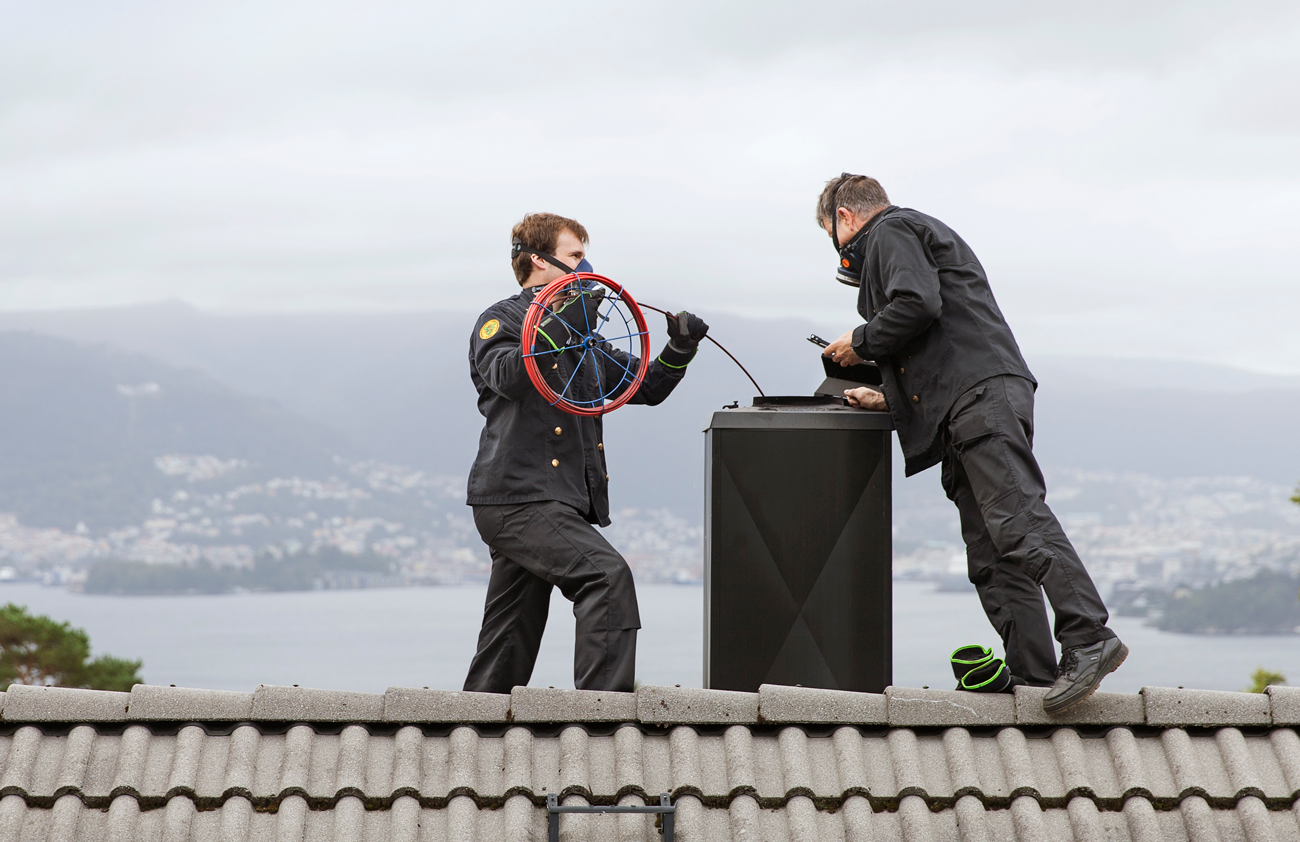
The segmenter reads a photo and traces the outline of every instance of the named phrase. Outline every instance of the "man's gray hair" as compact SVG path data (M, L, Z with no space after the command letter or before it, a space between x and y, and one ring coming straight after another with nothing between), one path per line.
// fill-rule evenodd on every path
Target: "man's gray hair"
M876 179L866 176L844 173L828 181L818 201L816 219L819 226L824 228L826 221L835 219L837 207L843 207L858 215L889 206L890 202L884 189Z

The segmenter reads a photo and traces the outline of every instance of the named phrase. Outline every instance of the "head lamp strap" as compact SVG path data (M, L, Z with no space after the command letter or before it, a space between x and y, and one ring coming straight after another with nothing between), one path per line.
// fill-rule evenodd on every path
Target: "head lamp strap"
M556 258L548 254L525 247L519 237L512 238L511 260L513 261L520 253L536 256L540 258L565 272L567 274L573 274L576 270Z
M840 183L837 187L832 199L831 208L831 234L836 251L840 251L842 248L838 238L838 195L845 181L853 175L847 172L842 172L840 178Z

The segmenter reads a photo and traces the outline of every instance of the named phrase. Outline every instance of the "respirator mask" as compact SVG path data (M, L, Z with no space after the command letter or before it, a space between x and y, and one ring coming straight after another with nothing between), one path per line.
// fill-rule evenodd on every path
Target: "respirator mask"
M835 278L841 283L855 288L860 286L864 262L865 242L868 231L866 225L846 244L840 247L837 237L834 237L839 255L839 264Z

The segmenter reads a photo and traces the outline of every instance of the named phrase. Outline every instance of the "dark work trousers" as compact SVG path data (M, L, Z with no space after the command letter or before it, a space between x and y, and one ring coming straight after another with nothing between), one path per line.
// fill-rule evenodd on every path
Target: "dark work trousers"
M1000 376L981 382L955 400L944 429L943 488L958 507L968 561L968 572L990 621L1003 639L1009 671L1032 685L1050 686L1057 676L1057 662L1043 596L1044 592L1055 613L1055 636L1063 649L1090 644L1115 635L1106 626L1108 615L1098 591L1058 521L1045 502L1045 480L1032 452L1034 384L1018 376Z
M576 627L574 681L576 689L631 692L634 688L636 637L640 622L633 578L626 561L574 507L549 501L514 505L482 505L473 507L475 524L490 550L492 567L477 652L472 661L464 687L466 691L509 693L514 686L526 686L532 674L547 620L552 585L574 604Z

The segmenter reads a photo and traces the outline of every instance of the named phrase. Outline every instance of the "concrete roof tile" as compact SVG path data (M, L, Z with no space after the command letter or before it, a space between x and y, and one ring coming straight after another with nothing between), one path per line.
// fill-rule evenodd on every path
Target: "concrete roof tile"
M130 694L125 692L113 692L57 687L15 685L10 686L6 694L2 719L12 722L101 722L126 721Z
M549 722L635 722L637 718L636 694L565 689L545 688L515 687L509 697L510 717L512 721L526 723Z
M170 839L341 838L370 839L545 838L545 812L536 800L569 787L565 803L633 801L676 790L681 838L761 838L779 842L856 839L1016 839L1295 838L1298 830L1291 802L1300 781L1300 737L1294 728L1185 730L1177 726L1105 729L990 727L821 727L675 724L667 731L634 723L612 728L529 726L439 729L363 727L359 720L341 728L301 723L286 730L247 723L231 731L188 725L176 731L136 725L20 725L0 739L0 786L13 795L0 804L0 829L12 828L18 839L166 838ZM659 833L645 816L565 816L565 838L656 841ZM392 796L410 787L425 801ZM160 808L142 810L136 793ZM756 706L754 694L736 694Z
M1097 692L1083 702L1060 715L1050 716L1043 710L1042 701L1049 688L1022 686L1014 689L1016 723L1022 725L1061 724L1110 725L1140 725L1146 722L1143 696L1139 694Z
M253 693L244 692L181 688L145 685L135 685L131 690L127 714L131 721L239 721L251 719L252 714Z
M1013 696L1007 694L890 687L886 689L888 721L892 727L1015 725L1015 702Z
M1285 782L1286 789L1291 792L1300 791L1300 736L1290 727L1276 727L1269 732L1270 747Z
M306 788L310 782L312 748L316 741L317 736L308 725L296 725L289 730L285 736L285 744L282 763L282 775L280 785L283 789L294 788Z
M748 693L690 688L641 685L636 692L637 718L643 723L724 724L754 724L758 721L759 698L758 693Z
M378 722L384 719L384 696L354 692L265 685L259 685L253 696L252 719L258 721L345 722Z
M942 735L941 742L949 774L949 784L954 792L968 788L982 789L979 762L975 754L972 737L966 729L953 727L945 730Z
M1157 687L1143 687L1141 691L1144 701L1147 724L1158 726L1239 726L1271 724L1270 696L1266 695L1240 692L1180 689Z
M1272 719L1273 725L1288 726L1295 726L1300 725L1300 687L1274 685L1267 687L1265 691L1270 700Z
M508 721L511 699L508 694L501 694L429 689L389 687L384 695L384 720L391 722L416 723L445 723L449 724L503 722Z
M692 728L684 726L676 726L669 732L669 764L670 784L664 789L675 790L686 787L700 789L703 781L703 772L700 759L699 734Z
M869 789L870 785L862 736L855 728L842 727L835 730L832 736L832 749L835 759L836 770L842 792L856 788Z
M252 790L255 782L254 777L261 735L257 729L247 724L235 729L229 739L229 750L227 755L226 770L223 786L223 792L235 788Z
M887 702L884 694L875 694L764 684L759 687L759 716L761 721L774 723L887 724Z

